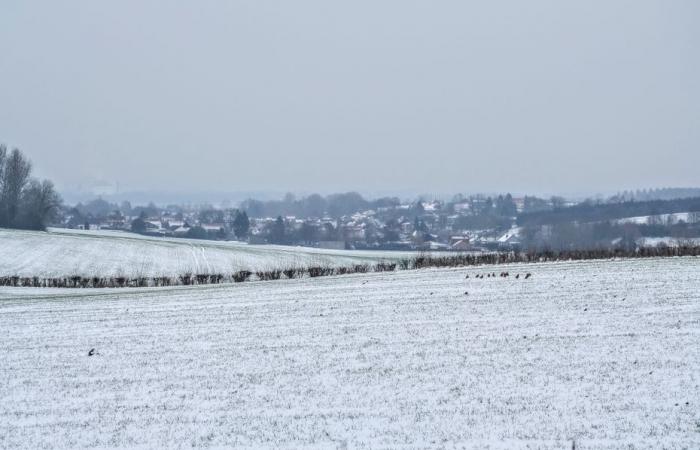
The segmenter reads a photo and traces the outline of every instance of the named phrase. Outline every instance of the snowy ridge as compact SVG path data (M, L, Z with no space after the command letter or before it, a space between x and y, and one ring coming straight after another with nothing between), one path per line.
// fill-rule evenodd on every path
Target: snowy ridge
M326 265L334 267L394 260L415 254L406 252L329 250L312 248L263 245L249 245L238 242L210 241L151 237L116 231L88 231L57 229L50 229L48 233L29 231L0 229L0 276L45 277L78 276L120 276L141 277L176 276L186 273L231 273L241 270L263 270L316 265Z

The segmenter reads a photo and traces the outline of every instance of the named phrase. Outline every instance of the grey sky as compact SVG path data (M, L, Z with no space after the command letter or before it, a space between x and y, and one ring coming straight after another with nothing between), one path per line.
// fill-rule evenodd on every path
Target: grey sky
M186 190L363 190L571 192L647 187L700 186L700 1L515 1L511 2L421 1L243 1L36 1L4 0L0 6L0 142L20 147L32 158L39 173L68 189L98 180L119 181L123 189Z

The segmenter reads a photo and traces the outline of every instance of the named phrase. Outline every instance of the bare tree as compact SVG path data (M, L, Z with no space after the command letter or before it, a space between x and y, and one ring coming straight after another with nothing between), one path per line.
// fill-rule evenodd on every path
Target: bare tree
M9 156L4 157L5 161L3 170L2 189L0 193L0 202L4 209L4 221L6 226L13 226L17 218L18 212L23 191L29 181L29 177L31 172L31 163L23 157L22 153L18 149L14 149Z
M17 148L9 154L5 145L0 145L0 227L15 227L41 230L45 228L48 222L52 220L58 212L61 202L60 196L56 192L53 185L50 181L40 182L31 178L31 164Z
M1 183L2 183L2 179L3 169L7 154L7 149L5 145L0 144L0 183ZM0 184L0 190L2 186L1 184Z
M6 222L5 213L6 215L5 206L3 200L2 195L4 191L4 169L7 156L7 149L5 145L0 145L0 227L5 226Z
M60 197L56 192L52 182L47 180L41 182L32 179L24 190L22 195L21 212L18 221L18 225L24 228L39 230L45 229L47 224L54 218L60 207L61 203Z

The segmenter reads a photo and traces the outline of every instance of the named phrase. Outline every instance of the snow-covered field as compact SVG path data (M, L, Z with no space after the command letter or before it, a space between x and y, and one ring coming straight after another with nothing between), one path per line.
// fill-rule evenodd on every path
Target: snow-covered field
M622 224L626 223L643 224L675 224L680 222L693 223L700 221L700 212L680 212L682 213L665 214L646 216L639 216L617 219L612 222Z
M700 258L657 259L558 263L411 271L196 287L107 290L0 289L0 448L120 447L389 448L444 447L515 448L590 448L700 448ZM510 278L473 278L484 271L510 271ZM534 275L528 280L513 278L526 270Z
M130 233L113 231L87 231L60 229L51 229L49 233L28 231L0 229L0 276L40 277L85 276L109 277L114 276L142 277L175 276L187 273L232 273L239 270L266 270L272 268L318 265L343 266L361 263L373 263L405 257L409 253L330 250L298 247L251 245L235 242L210 241L148 237Z
M680 245L689 245L700 246L700 238L676 238L667 236L665 237L646 237L640 238L636 240L637 245L644 247L655 247L661 245L672 247L676 247Z

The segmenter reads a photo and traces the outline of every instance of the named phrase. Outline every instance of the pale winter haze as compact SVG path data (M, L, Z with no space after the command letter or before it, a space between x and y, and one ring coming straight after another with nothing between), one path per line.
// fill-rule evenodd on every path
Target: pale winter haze
M644 187L697 185L700 145L700 3L694 1L534 2L306 2L227 2L121 1L9 2L0 5L0 141L30 154L39 175L52 178L62 190L99 182L119 183L124 189L165 190L281 190L402 189L460 191L596 191Z

